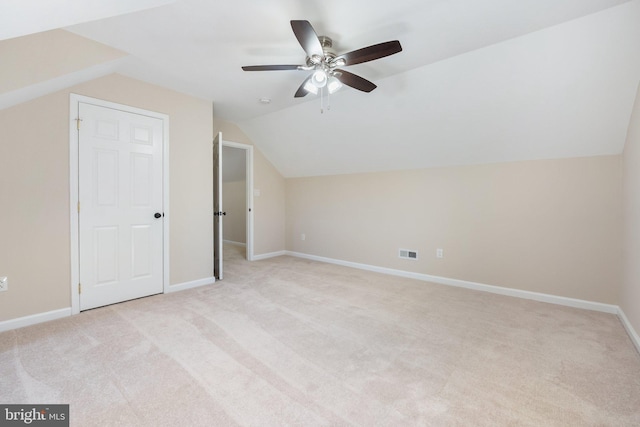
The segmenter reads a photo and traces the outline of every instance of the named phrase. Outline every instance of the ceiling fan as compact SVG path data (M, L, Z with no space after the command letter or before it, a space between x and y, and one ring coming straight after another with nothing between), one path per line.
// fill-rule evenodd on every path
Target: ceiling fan
M370 92L376 88L375 84L357 75L338 68L366 62L385 57L403 51L400 42L396 40L373 45L339 55L335 54L332 50L332 40L325 36L318 36L310 23L305 20L291 20L291 27L298 41L307 55L305 65L268 65L242 66L243 71L271 71L290 70L313 71L302 83L296 92L294 97L303 97L310 93L317 94L319 90L326 87L330 94L339 89L343 84L364 92Z

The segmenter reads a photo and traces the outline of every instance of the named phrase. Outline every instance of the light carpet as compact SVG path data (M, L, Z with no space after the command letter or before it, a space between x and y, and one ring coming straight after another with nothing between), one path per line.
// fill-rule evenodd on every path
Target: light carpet
M71 317L0 334L0 403L69 403L72 426L406 426L640 426L640 357L616 316L395 277L285 256L251 263L243 259L238 247L226 246L225 280L200 288L141 299L85 312Z

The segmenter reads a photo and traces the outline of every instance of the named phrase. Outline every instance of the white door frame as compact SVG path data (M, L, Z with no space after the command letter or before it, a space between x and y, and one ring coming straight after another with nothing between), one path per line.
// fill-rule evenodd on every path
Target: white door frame
M78 126L82 119L78 114L80 102L160 119L163 123L163 208L164 215L163 226L163 292L167 293L169 286L169 223L170 219L169 208L169 116L164 114L71 93L70 98L69 133L69 163L70 171L69 175L70 187L70 225L71 295L71 313L76 315L80 312L79 277L79 214L78 210L79 196L79 165Z
M224 204L223 197L223 155L222 132L218 132L214 137L212 146L213 150L212 163L213 180L212 182L213 186L212 190L214 215L213 222L213 274L214 280L222 280L224 267L224 243L223 239L224 235L223 218L224 213L222 209Z
M254 254L253 229L253 215L254 211L253 206L253 146L251 145L233 142L222 139L222 146L224 146L241 149L245 150L246 191L246 234L247 238L246 247L246 256L248 261L253 261Z

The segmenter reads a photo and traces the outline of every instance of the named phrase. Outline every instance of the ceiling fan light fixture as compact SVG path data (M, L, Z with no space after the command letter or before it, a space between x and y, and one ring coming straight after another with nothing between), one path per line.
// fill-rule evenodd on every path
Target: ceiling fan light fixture
M317 95L319 91L321 95L321 104L324 93L323 88L327 88L327 95L336 92L344 85L357 90L368 93L375 89L376 85L370 81L353 73L343 70L342 67L364 63L392 55L402 51L402 47L398 39L372 45L338 55L331 49L333 45L331 38L324 36L318 36L309 21L303 20L290 20L292 30L300 45L306 54L305 63L301 65L265 65L243 66L243 71L259 71L294 70L312 72L306 78L295 93L293 98L301 98L310 93Z

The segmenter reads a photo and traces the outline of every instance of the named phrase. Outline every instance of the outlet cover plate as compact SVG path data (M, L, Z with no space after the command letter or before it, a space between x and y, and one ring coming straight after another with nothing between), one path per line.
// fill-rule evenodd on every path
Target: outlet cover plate
M9 290L8 289L8 277L4 276L5 277L0 277L0 292Z

